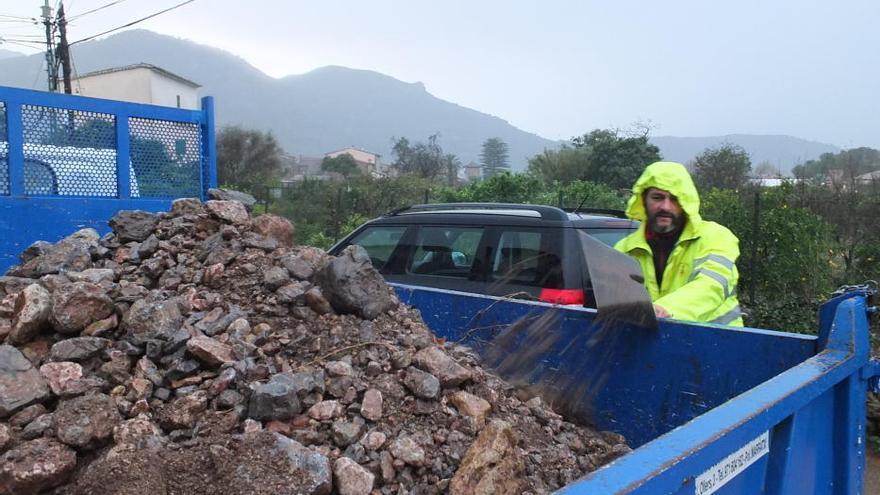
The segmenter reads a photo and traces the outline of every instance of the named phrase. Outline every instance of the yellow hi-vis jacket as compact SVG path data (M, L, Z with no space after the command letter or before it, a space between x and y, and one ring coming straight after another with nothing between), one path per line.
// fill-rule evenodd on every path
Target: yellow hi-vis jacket
M691 177L683 165L672 162L657 162L648 166L633 187L633 195L629 200L626 212L629 217L641 221L639 229L617 243L615 248L635 258L642 267L647 290L653 302L667 310L676 319L739 326L743 326L742 315L736 293L738 273L735 263L739 255L738 239L730 230L716 223L702 219L699 214L699 197ZM660 287L657 283L652 250L646 239L647 215L643 200L643 192L652 187L667 191L676 197L687 217L684 228L666 263Z

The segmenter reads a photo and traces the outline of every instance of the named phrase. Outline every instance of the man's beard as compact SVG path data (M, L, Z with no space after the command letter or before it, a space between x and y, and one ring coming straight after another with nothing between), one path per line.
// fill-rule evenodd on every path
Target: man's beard
M649 226L654 233L661 234L667 234L677 230L683 225L683 215L676 215L670 212L662 212L654 215L649 215ZM659 225L657 221L659 217L663 217L670 218L672 221L667 225Z

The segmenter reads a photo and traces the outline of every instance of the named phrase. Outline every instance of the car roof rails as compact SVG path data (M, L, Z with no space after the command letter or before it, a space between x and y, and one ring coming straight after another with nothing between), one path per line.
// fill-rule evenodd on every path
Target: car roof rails
M588 214L608 216L625 219L629 218L623 210L601 208L563 208L563 210L569 213L584 214Z
M511 210L530 211L538 213L543 220L567 221L570 220L567 213L561 209L552 206L510 203L490 203L471 202L467 203L441 203L419 204L398 208L387 213L382 216L395 216L405 213L450 211L459 210L485 210L488 212L495 210Z

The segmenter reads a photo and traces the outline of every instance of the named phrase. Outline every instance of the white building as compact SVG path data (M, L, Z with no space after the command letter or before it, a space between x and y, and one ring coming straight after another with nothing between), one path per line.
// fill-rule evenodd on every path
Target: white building
M349 154L353 158L361 172L365 175L377 175L379 171L380 161L381 155L371 152L353 147L349 147L326 153L324 157L331 158L335 158L345 154Z
M198 92L200 85L159 67L145 63L105 69L76 76L71 82L73 93L78 95L132 102L196 110L200 107Z

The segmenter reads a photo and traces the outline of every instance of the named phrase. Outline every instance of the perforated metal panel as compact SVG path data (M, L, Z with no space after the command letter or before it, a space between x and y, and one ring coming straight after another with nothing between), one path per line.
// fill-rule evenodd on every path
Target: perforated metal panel
M113 197L117 196L115 117L110 114L61 109L26 104L22 108L22 120L25 166L25 195L43 195Z
M0 195L7 195L10 193L9 180L9 170L7 154L8 154L8 140L6 116L6 107L4 102L0 102Z
M129 118L131 164L134 172L131 182L131 197L173 197L200 196L201 180L200 180L202 160L200 127L196 124L138 118Z

